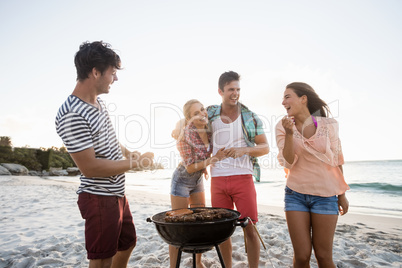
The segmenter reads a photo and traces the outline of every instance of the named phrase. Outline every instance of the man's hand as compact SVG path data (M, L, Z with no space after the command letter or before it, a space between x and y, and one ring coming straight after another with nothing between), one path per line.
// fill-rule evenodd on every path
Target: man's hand
M134 161L132 162L137 164L137 167L144 168L148 168L152 167L153 163L154 154L151 152L147 152L139 156L139 159Z
M215 161L219 161L224 159L228 157L225 151L225 147L222 148L217 151L217 153L211 158L214 158Z
M247 154L248 147L243 147L237 148L233 147L233 148L226 149L224 152L227 158L228 157L237 158L241 157L246 154Z
M139 160L139 159L141 155L141 153L137 151L132 151L134 152L130 152L128 153L126 158L129 159L136 161Z

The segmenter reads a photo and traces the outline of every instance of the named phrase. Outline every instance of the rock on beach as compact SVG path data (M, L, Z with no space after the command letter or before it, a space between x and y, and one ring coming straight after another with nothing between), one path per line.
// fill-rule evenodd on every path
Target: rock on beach
M4 167L0 164L0 175L3 175L1 176L6 175L12 175L8 169Z
M29 171L25 166L19 164L7 163L1 163L0 165L6 169L7 170L13 175L28 175ZM6 175L11 175L9 174L3 174Z

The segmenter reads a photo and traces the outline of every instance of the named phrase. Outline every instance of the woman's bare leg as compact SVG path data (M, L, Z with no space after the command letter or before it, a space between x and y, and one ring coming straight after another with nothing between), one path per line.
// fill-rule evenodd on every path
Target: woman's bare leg
M203 192L198 192L191 195L190 196L190 207L205 207L205 193ZM202 263L201 258L202 254L196 254L196 267L199 268L205 268L205 267Z
M311 233L311 221L309 212L293 211L286 211L286 217L288 228L294 251L293 264L293 268L300 268L309 267L310 260L312 248Z
M336 267L333 261L332 250L333 252L333 240L337 223L338 215L327 215L311 213L312 229L312 241L315 255L319 267Z
M176 196L171 195L171 204L172 210L175 209L177 209L188 208L189 202L189 198ZM175 268L176 266L178 252L178 248L171 245L169 245L169 246L170 268Z

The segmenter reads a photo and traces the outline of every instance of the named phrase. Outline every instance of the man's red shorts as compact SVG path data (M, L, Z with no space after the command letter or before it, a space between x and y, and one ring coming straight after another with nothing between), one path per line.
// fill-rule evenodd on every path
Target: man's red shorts
M211 202L213 207L218 207L230 209L233 209L235 204L237 210L241 213L242 218L246 217L250 217L254 223L258 222L257 197L252 175L250 174L246 174L244 175L224 176L216 177L212 177L211 184Z
M86 193L80 193L78 199L78 205L83 219L85 219L85 240L88 259L106 259L114 256L117 252L126 250L136 244L136 232L131 212L126 197L106 196L97 195Z

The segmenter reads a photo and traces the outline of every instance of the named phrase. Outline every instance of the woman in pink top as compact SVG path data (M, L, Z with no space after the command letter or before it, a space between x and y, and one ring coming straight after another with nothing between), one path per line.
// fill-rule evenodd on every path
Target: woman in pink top
M279 150L278 159L280 164L285 167L287 181L285 191L285 211L289 232L294 250L293 267L309 267L311 252L313 247L319 267L335 267L332 257L332 246L339 211L341 215L347 214L349 204L345 194L349 187L344 180L342 166L344 162L338 132L338 124L336 120L328 117L329 109L326 103L320 99L312 87L304 83L297 82L287 85L282 104L287 111L287 115L276 125L276 139Z

